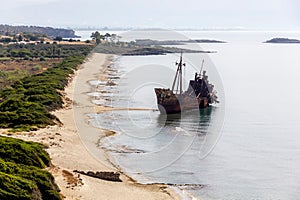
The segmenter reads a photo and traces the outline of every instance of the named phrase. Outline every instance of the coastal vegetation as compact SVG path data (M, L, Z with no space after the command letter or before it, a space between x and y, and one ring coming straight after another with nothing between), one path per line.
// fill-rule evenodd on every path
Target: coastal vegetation
M91 39L98 45L94 49L94 51L99 53L114 54L126 56L149 55L164 55L170 53L215 53L214 51L210 51L194 50L172 47L162 46L165 45L175 45L182 44L190 42L200 42L200 40L195 41L193 40L183 41L166 41L148 40L150 39L142 40L137 40L128 42L120 41L121 37L120 35L106 33L102 36L98 31L91 33ZM208 40L204 40L207 42L220 42L222 41Z
M70 77L88 54L93 49L93 44L69 44L61 44L61 37L55 37L56 41L50 40L46 42L39 40L45 36L23 33L5 37L0 36L1 39L8 40L0 45L0 128L9 128L9 132L22 131L31 131L49 125L60 123L59 119L50 112L63 107L63 92L64 87L68 84ZM10 200L21 199L47 199L58 200L62 199L57 186L51 173L47 172L44 168L50 166L50 158L48 154L44 149L44 145L37 143L25 141L8 137L0 136L0 199L6 199ZM17 41L9 44L9 37ZM37 41L33 43L26 43L27 39L30 42Z
M2 71L0 71L0 88L3 88L10 85L20 79L28 75L27 71L23 70L14 70L10 71L6 71L8 72Z
M164 55L170 53L182 53L180 52L187 53L215 53L214 51L210 51L194 50L187 49L174 47L169 47L158 45L149 45L139 44L135 41L128 42L124 42L118 41L120 42L103 42L97 45L94 49L94 51L99 53L114 54L126 56L147 55Z
M74 57L69 57L58 63L44 72L38 74L27 76L17 81L10 86L0 91L0 128L12 128L16 130L36 130L37 128L44 127L47 125L53 125L60 122L55 116L50 113L50 112L60 108L63 106L63 100L61 92L68 83L70 75L73 74L75 69L83 62L84 58L83 56L78 56Z
M54 66L65 58L72 56L74 57L79 56L86 56L91 51L94 46L93 45L77 44L39 44L35 45L31 44L12 44L10 45L0 45L0 90L25 77L31 75L38 74Z
M38 143L22 141L24 140L5 137L0 136L0 199L14 200L17 199L48 199L57 200L61 199L58 186L54 183L54 177L48 172L42 169L50 165L50 158L43 145Z
M81 56L81 55L85 56L91 51L94 46L92 45L65 44L61 44L53 43L55 44L46 43L44 43L36 45L37 44L16 44L4 45L0 45L0 58L13 59L20 59L29 60L38 59L43 60L49 58L65 58L71 56Z

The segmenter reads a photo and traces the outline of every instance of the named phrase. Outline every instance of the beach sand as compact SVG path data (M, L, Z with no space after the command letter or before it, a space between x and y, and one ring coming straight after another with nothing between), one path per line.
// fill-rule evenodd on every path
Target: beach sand
M99 140L103 137L111 135L113 132L96 128L89 124L89 118L86 114L104 111L106 108L97 107L92 103L90 98L87 94L92 90L91 86L87 81L102 79L107 67L111 61L112 55L93 53L75 74L73 79L65 89L65 108L53 112L61 121L63 125L51 126L34 132L24 133L18 133L11 135L15 137L43 143L48 147L47 150L50 155L52 162L52 166L47 169L53 174L63 196L67 199L81 199L85 200L100 199L170 199L181 199L180 195L165 185L144 185L137 183L129 177L122 173L120 177L123 182L115 182L107 181L90 177L73 172L73 170L86 171L99 171L120 172L119 169L112 164L103 150L97 146L95 141ZM6 130L0 130L4 134Z

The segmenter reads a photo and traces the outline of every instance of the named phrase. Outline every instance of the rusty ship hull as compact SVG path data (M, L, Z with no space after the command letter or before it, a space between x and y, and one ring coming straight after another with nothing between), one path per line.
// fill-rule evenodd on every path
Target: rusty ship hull
M157 88L154 89L156 94L158 109L163 114L170 114L177 113L181 112L185 110L198 109L202 109L207 107L214 103L218 103L216 92L213 84L209 83L208 78L205 69L202 73L202 71L204 60L202 61L202 65L200 73L195 73L195 76L193 80L190 80L188 89L185 91L183 91L182 82L182 67L186 65L182 61L182 55L181 53L180 60L177 64L178 66L173 83L172 88L173 89Z
M209 99L205 97L203 98L197 98L193 95L181 94L183 95L177 95L173 93L170 93L173 91L166 91L166 89L160 88L155 88L155 92L157 96L157 103L159 111L163 114L170 114L179 113L185 110L200 109L205 108L209 106ZM165 95L163 94L169 94L169 96Z

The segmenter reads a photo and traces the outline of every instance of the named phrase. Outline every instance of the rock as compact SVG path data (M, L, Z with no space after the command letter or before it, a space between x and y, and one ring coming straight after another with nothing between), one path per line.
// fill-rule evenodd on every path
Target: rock
M90 171L86 172L77 170L72 171L74 172L88 176L104 180L116 182L121 182L123 181L119 178L120 174L116 172L108 172L98 171L94 172Z

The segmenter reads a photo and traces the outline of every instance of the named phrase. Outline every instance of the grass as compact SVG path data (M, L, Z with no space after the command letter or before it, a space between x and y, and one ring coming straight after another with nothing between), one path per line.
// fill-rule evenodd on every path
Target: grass
M3 87L10 85L18 80L19 80L27 76L28 76L28 72L24 70L21 70L17 69L15 70L6 72L2 71L0 71L0 87L1 87L5 88Z

